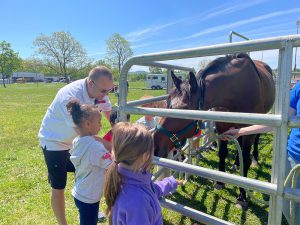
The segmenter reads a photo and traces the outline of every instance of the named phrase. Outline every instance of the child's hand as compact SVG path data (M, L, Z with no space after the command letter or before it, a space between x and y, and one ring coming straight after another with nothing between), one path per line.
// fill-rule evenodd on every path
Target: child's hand
M111 152L112 146L112 144L104 139L98 136L94 135L95 140L98 141L103 144L107 151L108 150L110 152Z
M94 139L97 141L102 142L102 138L96 135L94 135Z
M184 180L182 180L176 179L177 185L184 185Z

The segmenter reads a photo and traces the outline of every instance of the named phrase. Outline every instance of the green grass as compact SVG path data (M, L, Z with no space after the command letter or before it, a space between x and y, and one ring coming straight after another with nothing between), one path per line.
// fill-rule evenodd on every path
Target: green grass
M37 135L43 116L56 93L63 84L11 84L5 89L1 87L0 92L1 107L0 114L0 194L0 224L56 224L50 204L50 187L47 182L47 172L42 152L38 143ZM180 187L177 193L169 197L171 199L217 217L239 224L267 224L268 208L256 203L250 202L248 211L243 212L235 207L235 200L239 188L227 184L225 190L214 190L213 182L199 177L192 177L189 183L184 187ZM260 147L260 167L250 170L249 177L266 181L270 180L272 148L270 141L272 137L266 134L264 140ZM66 213L69 224L78 224L78 213L70 193L74 180L73 175L69 174L66 190ZM169 210L163 209L164 224L192 224L196 222ZM162 95L166 91L137 90L133 89L129 91L128 100L135 100L146 94L155 96ZM218 161L217 152L213 151L209 153L205 153L206 159L201 160L201 166L217 169ZM227 163L228 172L233 162L235 151L231 149ZM107 132L109 128L107 120L103 118L103 128L101 135ZM130 87L142 87L142 82L130 83ZM254 193L259 198L267 199L269 197ZM116 99L112 93L110 98L114 105ZM134 121L141 116L132 115L131 121ZM102 200L101 209L105 207Z

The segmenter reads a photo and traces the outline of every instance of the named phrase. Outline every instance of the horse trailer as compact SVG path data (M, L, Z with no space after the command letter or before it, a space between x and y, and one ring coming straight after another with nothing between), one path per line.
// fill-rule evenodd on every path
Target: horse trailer
M146 77L146 83L147 88L156 89L163 89L167 88L167 75L165 74L148 74Z

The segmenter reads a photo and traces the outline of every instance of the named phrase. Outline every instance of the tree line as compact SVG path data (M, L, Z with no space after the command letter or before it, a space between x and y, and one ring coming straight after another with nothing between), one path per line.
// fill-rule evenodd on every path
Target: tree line
M73 79L78 79L86 76L90 69L97 65L105 65L111 69L115 80L119 78L120 71L127 59L133 55L131 44L123 37L117 33L113 34L106 42L106 54L104 59L96 61L88 56L86 51L82 44L73 37L70 32L61 31L59 32L54 32L50 35L40 34L33 42L33 46L35 49L35 55L26 59L22 59L19 55L19 53L13 50L10 43L6 41L0 42L0 73L2 74L3 84L5 88L5 79L10 78L15 71L23 71L37 73L42 73L46 75L56 75L63 76L68 83L70 78Z

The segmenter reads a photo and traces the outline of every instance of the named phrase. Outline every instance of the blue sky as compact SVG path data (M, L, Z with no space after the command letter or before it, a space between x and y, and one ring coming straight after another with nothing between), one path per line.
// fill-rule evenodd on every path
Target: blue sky
M119 0L81 0L59 0L29 0L25 1L5 0L0 0L0 41L5 40L11 43L14 50L18 52L23 59L34 55L34 49L32 43L38 35L42 33L48 35L56 31L69 31L86 49L89 56L95 59L100 59L104 57L106 49L105 41L114 33L119 33L131 43L135 55L154 52L219 44L228 42L228 34L232 29L252 39L295 34L297 29L296 21L300 19L300 0L288 0L284 1L272 0L231 1L217 0L206 1L194 0L179 1L175 0L154 0L150 1L134 0L125 1ZM271 51L252 53L253 58L262 59L270 64L273 68L277 68L277 52ZM197 69L200 59L180 60L176 64L195 67ZM300 66L300 49L296 64ZM235 37L234 41L242 40ZM135 66L135 70L141 68Z

